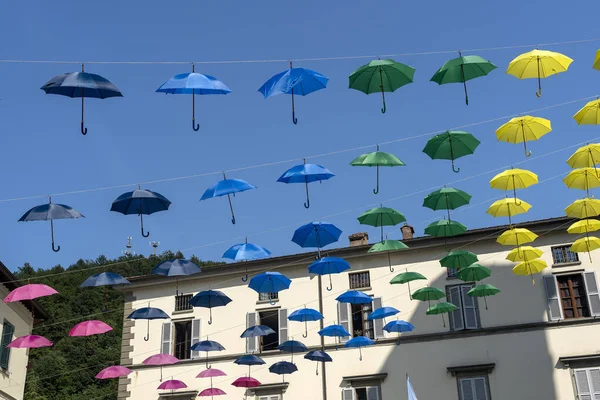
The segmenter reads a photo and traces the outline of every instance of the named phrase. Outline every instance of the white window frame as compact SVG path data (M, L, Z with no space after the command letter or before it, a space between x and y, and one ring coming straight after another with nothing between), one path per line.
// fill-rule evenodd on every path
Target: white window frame
M471 385L472 395L471 399L478 400L491 400L491 395L489 382L489 378L487 374L477 374L475 375L469 375L457 376L458 390L458 396L459 400L465 400L462 385L463 381L471 381ZM485 387L485 398L481 399L476 397L475 386L475 380L483 380Z
M382 400L381 385L368 385L370 386L362 385L356 385L358 386L347 387L342 389L342 400L350 400L345 397L344 398L345 394L351 394L351 399L356 400L357 398L356 389L366 389L367 395L367 400ZM376 398L374 399L369 397L369 389L375 389Z
M572 370L573 382L577 400L593 400L598 397L600 398L600 387L596 388L592 386L593 379L590 374L591 370L596 370L600 375L600 367L592 367L590 368L576 368ZM587 385L587 393L585 392L580 393L580 385ZM585 373L586 379L585 383L581 381L581 374Z
M256 400L281 400L281 395L279 394L273 394L271 395L258 395L256 396Z
M466 293L476 285L472 283L463 283L465 284L450 285L446 286L447 299L451 303L457 306L457 310L449 313L450 327L450 331L476 330L481 328L478 302L476 297L469 297ZM466 312L466 308L470 308L474 310L474 316L475 326L467 326ZM458 300L460 304L454 304L452 300L452 291L458 291ZM460 311L461 319L461 323L459 326L454 316ZM465 302L466 298L473 303L473 307L466 307Z

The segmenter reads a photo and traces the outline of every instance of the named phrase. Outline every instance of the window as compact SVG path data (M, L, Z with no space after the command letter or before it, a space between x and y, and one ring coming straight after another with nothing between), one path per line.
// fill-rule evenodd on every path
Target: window
M490 400L490 397L488 379L487 374L483 376L467 377L458 377L459 395L459 400Z
M473 288L474 284L466 284L462 285L446 286L447 298L450 303L454 304L458 309L449 314L450 322L450 329L454 331L476 329L480 328L477 302L475 298L467 295L468 291Z
M280 395L271 395L269 396L261 396L257 397L257 400L281 400L281 399Z
M342 303L338 303L338 323L351 333L352 337L361 336L365 336L373 339L384 338L383 324L383 320L379 319L372 321L367 320L368 315L375 309L382 307L382 297L375 297L372 303L359 305ZM342 343L350 339L349 337L341 338Z
M177 295L175 298L175 311L193 310L193 307L189 302L193 296L192 294L180 294L182 295Z
M276 292L274 293L259 293L259 301L262 302L277 300L278 300L278 293Z
M13 339L14 330L14 326L6 320L4 320L3 324L1 340L0 347L0 369L8 370L9 365L10 353L11 349L6 347Z
M563 313L565 319L585 317L589 317L590 314L587 302L587 298L583 281L583 275L579 274L574 274L572 275L560 275L556 276Z
M456 277L459 270L459 268L447 268L447 277L450 278L454 278Z
M349 288L353 289L370 288L370 279L369 270L364 272L350 273L349 276Z
M246 324L247 328L257 325L264 325L270 327L275 333L266 336L246 338L247 352L250 353L257 351L261 352L271 350L276 350L280 343L282 343L287 340L288 336L287 319L288 314L287 309L271 309L258 312L247 313Z
M553 264L557 265L558 264L575 263L579 262L578 254L573 252L569 250L571 245L564 245L562 246L552 247Z
M552 275L544 277L544 283L547 297L549 318L552 321L567 319L600 316L600 297L595 272L585 272L583 273Z
M578 369L574 370L575 386L578 400L593 400L600 399L600 368L589 368L585 369Z
M382 400L380 397L380 390L379 386L369 386L367 387L360 387L346 388L342 389L342 400Z
M161 353L172 355L181 360L191 359L199 356L199 352L190 350L192 345L200 341L200 337L201 319L195 319L193 320L189 320L177 322L171 322L163 323L161 342Z

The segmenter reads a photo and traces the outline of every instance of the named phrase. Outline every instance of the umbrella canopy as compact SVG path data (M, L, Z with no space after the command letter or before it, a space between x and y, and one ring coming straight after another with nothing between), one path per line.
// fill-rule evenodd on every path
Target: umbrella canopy
M291 313L288 317L289 321L305 322L305 333L302 335L305 339L307 336L307 321L316 321L320 320L324 318L322 314L318 311L314 309L308 308L304 308L295 311Z
M210 378L222 376L226 376L227 374L223 372L223 371L216 368L212 368L203 371L199 373L196 377L197 378Z
M491 271L490 269L479 264L475 263L467 267L462 268L458 271L457 276L462 280L466 282L475 281L479 281L488 277L491 276Z
M313 274L322 275L329 275L330 284L327 288L328 292L332 290L331 274L337 274L345 271L351 268L350 264L345 260L341 258L335 257L323 257L312 263L308 268L309 273Z
M600 220L596 219L583 219L585 220L578 221L570 225L570 226L567 230L568 233L573 234L582 234L600 230Z
M573 218L585 218L594 217L600 215L600 200L587 197L589 198L579 199L568 206L565 210L567 216Z
M579 148L571 155L567 161L567 163L571 168L575 168L594 167L600 163L600 144L588 144Z
M541 79L566 71L574 60L560 53L544 50L535 49L529 52L519 55L510 62L508 67L506 73L521 79L538 78L538 90L535 94L540 98L542 94Z
M541 257L543 253L543 251L537 248L530 246L520 246L511 250L508 254L506 258L508 260L514 262L529 261Z
M486 309L488 310L486 297L494 295L501 292L500 290L494 286L490 284L482 284L474 287L467 292L467 295L474 297L483 297L484 299Z
M377 145L377 151L361 155L353 160L350 164L352 166L376 167L376 188L372 190L374 194L379 194L379 167L383 167L406 166L403 162L393 154L379 151L379 145Z
M34 335L25 335L15 339L6 346L8 348L33 348L50 347L54 344L51 341L42 336Z
M597 50L594 61L593 68L597 70L600 70L600 49L598 50Z
M517 215L522 214L528 212L531 207L530 204L517 198L507 198L495 201L488 209L486 213L491 215L494 217L509 217L509 224L512 224L511 217Z
M457 235L465 233L467 231L467 227L459 222L455 221L447 220L441 220L432 223L427 226L424 231L426 235L427 234L431 236L442 237L448 237Z
M113 330L111 326L101 321L97 320L89 320L77 324L68 332L69 336L89 336L93 335L106 333Z
M449 253L445 256L439 261L442 267L451 268L459 270L461 268L466 267L478 261L477 255L471 252L462 250L456 250Z
M383 226L394 226L402 222L406 222L406 218L403 214L392 208L384 207L380 206L369 210L362 214L357 219L360 224L376 227L381 227L381 240L383 243Z
M293 354L296 353L301 353L307 351L307 347L302 343L298 341L294 340L287 340L278 346L277 349L283 352L290 353L292 353L292 362L293 360Z
M323 351L318 350L314 350L309 352L304 356L304 358L312 361L325 362L331 362L333 361L330 355Z
M527 229L523 228L512 228L502 233L497 239L497 242L502 245L517 246L528 243L532 242L539 236Z
M81 98L81 134L86 135L88 130L85 128L84 115L84 97L104 99L114 97L123 97L121 91L107 79L99 75L84 72L84 65L83 63L81 72L76 72L66 73L56 76L42 86L41 89L47 94L53 94L65 96L72 98Z
M450 130L442 134L437 135L430 139L428 141L423 151L426 154L432 159L452 160L452 168L454 172L459 172L461 168L455 168L454 161L459 158L473 153L480 143L473 135L464 131Z
M446 293L439 288L431 287L424 287L416 290L412 295L412 297L418 300L431 302L433 300L438 300L446 297Z
M439 85L453 83L463 83L465 95L465 101L468 106L469 103L466 82L473 79L486 75L498 67L497 66L477 55L463 56L459 51L459 57L447 61L432 77L430 81L438 83Z
M600 98L589 102L576 113L573 117L579 125L596 125L600 124Z
M34 207L27 211L17 222L40 221L50 221L51 227L52 249L56 252L60 251L60 245L55 249L54 237L53 220L58 219L66 219L85 218L81 213L69 206L61 204L56 204L51 202L51 198L49 198L49 203Z
M600 241L597 237L591 236L581 238L575 241L571 246L569 250L576 253L583 252L589 252L600 248Z
M507 191L513 190L513 196L516 200L516 189L524 189L538 183L538 176L534 173L530 171L516 168L512 168L499 173L490 180L490 187L496 189Z
M245 356L238 357L234 362L235 364L242 365L246 365L250 366L255 365L262 365L266 364L264 360L263 360L257 356L253 355L243 355Z
M443 326L445 327L445 320L443 316L443 314L452 312L456 310L457 310L457 308L454 304L447 302L441 302L429 307L426 311L427 316L428 315L442 315Z
M202 390L198 395L198 397L204 397L222 395L226 395L226 392L218 388L211 388L213 387Z
M278 272L265 272L251 278L249 282L248 287L254 290L258 293L277 293L284 290L290 288L291 280L282 274Z
M395 332L399 333L404 332L409 332L414 330L415 328L411 323L401 320L394 320L396 321L391 321L386 324L383 328L383 330L389 333Z
M303 248L317 248L320 254L320 249L328 245L338 241L342 231L333 224L326 222L311 222L296 229L292 238L292 241Z
M297 125L297 121L295 114L294 95L299 95L304 96L314 92L325 88L329 79L323 75L315 71L302 68L294 68L291 61L289 69L273 76L262 85L258 90L266 98L282 94L290 94L292 107L292 122Z
M284 172L277 180L277 182L288 184L298 183L305 184L306 196L306 203L304 203L304 208L309 208L310 204L308 184L312 182L321 182L329 179L335 176L333 173L326 168L322 166L314 164L307 164L304 158L304 163L293 167Z
M444 188L432 192L425 197L422 205L433 210L453 210L470 203L471 195L463 191L453 188L448 188L444 187Z
M208 352L217 351L222 351L226 349L218 342L209 340L205 340L196 343L191 346L191 351L206 352L206 368L210 370L211 366L209 366L208 361Z
M359 348L359 360L362 361L362 352L361 348L375 344L375 341L367 337L363 336L358 336L352 338L344 344L344 347L349 348Z
M362 292L358 291L350 290L338 296L335 300L341 303L356 304L368 304L374 301L372 297Z
M3 300L4 304L5 303L27 300L31 300L42 297L58 294L58 292L49 286L42 284L27 284L16 288L12 290Z
M157 275L161 275L169 277L178 276L185 276L200 273L201 271L200 267L188 260L182 259L173 259L171 260L167 260L162 262L152 270L152 274Z
M187 388L187 385L183 382L179 380L168 380L163 382L159 385L157 389L168 390L175 390L185 388Z
M589 189L600 187L600 175L596 169L587 167L572 170L563 180L563 181L568 188L584 190L586 191L587 197L589 197Z
M409 271L405 272L400 273L393 278L390 282L390 284L403 284L408 283L415 280L427 280L427 278L423 275L417 272Z
M513 267L513 274L521 276L526 276L528 275L532 277L532 281L534 284L533 274L539 273L548 266L547 265L546 262L540 259L533 259L535 260L525 261L520 263Z
M129 369L125 367L121 366L110 366L100 371L94 378L101 379L110 379L122 377L126 376L133 372Z
M373 245L368 251L368 253L379 252L387 251L388 260L388 264L390 272L394 272L394 268L392 266L390 251L405 250L409 248L409 247L400 241L394 240L384 240Z
M137 214L140 218L141 233L143 237L148 237L150 232L145 233L143 226L143 219L142 215L149 215L158 212L167 210L171 204L171 202L161 194L147 190L143 190L139 189L131 192L126 192L121 195L112 203L110 211L118 212L127 215Z
M333 325L329 325L318 331L319 336L338 337L350 337L350 333L341 325L335 324Z
M233 386L238 387L242 387L247 388L260 386L261 384L259 381L251 377L240 377L235 380L232 384Z
M266 336L275 333L275 331L269 327L264 325L256 325L246 329L240 336L242 338L246 338L262 336ZM249 365L253 365L255 364L251 364Z
M104 273L95 274L86 279L79 287L93 287L104 286L121 285L125 285L130 284L130 282L117 273L109 272L102 272Z
M235 261L241 261L254 260L258 259L267 258L271 256L271 252L265 248L261 246L256 244L248 243L246 238L246 242L241 244L237 244L231 247L221 257L231 259ZM247 268L245 275L241 280L245 283L248 279L248 273Z
M207 189L206 190L200 200L201 201L222 196L227 196L230 208L232 218L231 220L232 224L236 223L235 215L232 204L231 195L237 193L255 189L257 187L241 179L227 179L225 174L223 174L223 179Z
M157 308L150 307L141 308L136 310L129 314L127 318L135 320L138 319L147 319L147 334L144 338L145 342L149 340L149 330L150 320L161 319L167 319L171 318L162 310Z
M166 354L157 354L152 356L151 356L142 361L143 364L148 365L155 365L160 366L160 380L162 383L162 367L165 365L172 365L180 361L172 355Z
M381 319L398 314L400 311L396 309L393 307L382 307L375 309L373 312L368 315L367 320L372 320Z
M269 371L272 373L279 374L277 375L291 374L294 372L298 371L298 369L295 364L292 363L287 361L281 361L275 363L269 367Z
M382 97L383 107L381 110L382 114L386 112L386 105L384 92L393 92L403 86L413 82L415 70L413 67L395 61L391 59L378 59L372 61L367 64L360 67L349 76L349 88L357 90L366 94L377 93L381 93Z
M212 324L212 308L217 307L225 306L231 302L232 300L226 295L223 292L215 290L205 290L207 291L202 291L195 295L189 300L189 304L195 307L209 308L209 313L210 315L208 323L209 325Z
M498 140L514 144L523 143L525 154L528 158L531 154L531 151L527 151L527 142L537 140L546 134L552 131L550 120L538 117L528 116L517 117L513 118L509 121L498 128L495 133Z

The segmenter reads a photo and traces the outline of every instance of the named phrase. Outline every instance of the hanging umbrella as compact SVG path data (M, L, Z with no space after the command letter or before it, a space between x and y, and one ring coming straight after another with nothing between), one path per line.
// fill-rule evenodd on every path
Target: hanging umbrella
M511 168L500 173L490 180L490 187L496 189L507 191L512 190L514 199L516 200L516 189L524 189L538 183L538 176L534 173L530 171L516 168Z
M571 155L567 161L567 164L572 168L592 167L596 169L596 165L600 163L600 144L588 144L579 148Z
M290 353L291 353L291 360L293 363L293 357L294 353L301 353L307 351L307 347L302 343L298 341L292 340L287 340L278 346L277 349L283 352Z
M495 201L488 209L486 213L491 215L494 217L508 217L510 226L512 224L511 217L517 215L522 214L528 212L531 207L530 204L517 198L507 198Z
M600 230L600 220L594 219L585 219L576 222L571 225L567 230L568 233L573 234L584 234Z
M527 141L534 141L539 139L546 134L552 131L550 120L538 117L528 116L517 117L513 118L509 121L498 128L495 133L498 140L514 144L523 143L525 154L528 157L532 155L531 151L527 151Z
M591 263L592 261L590 252L599 248L600 248L600 239L596 237L587 235L586 236L577 240L573 243L569 249L570 251L578 253L583 252L588 252Z
M450 222L450 210L454 210L464 205L468 205L472 196L467 193L457 189L444 187L429 194L424 198L423 206L431 209L435 211L440 210L447 210L448 219Z
M267 258L271 256L271 252L265 248L257 244L247 243L247 237L245 243L241 244L237 244L231 247L221 257L231 259L235 261L243 261L254 260L258 259ZM245 278L244 276L241 281L246 282L248 279L248 273L246 268Z
M423 151L426 154L432 159L438 159L451 160L453 171L458 173L461 168L455 168L454 161L459 158L473 153L480 143L472 134L462 131L454 130L450 130L435 136L428 141Z
M306 160L304 158L303 164L297 165L289 169L278 178L277 182L288 184L299 183L305 184L306 194L306 203L304 203L304 208L309 208L310 204L308 184L317 181L320 183L325 180L327 180L335 176L333 173L326 168L322 166L314 164L306 164Z
M167 260L162 262L153 269L152 272L153 275L160 275L170 277L176 277L176 297L178 294L178 282L179 276L186 276L196 274L201 272L201 268L189 260L181 259L173 259L171 260Z
M459 50L459 57L447 61L432 77L430 81L438 83L439 85L453 83L463 83L465 95L465 101L468 106L469 105L466 81L487 75L488 73L497 68L497 66L477 55L463 56Z
M269 327L264 325L256 325L246 329L240 336L242 338L248 338L261 336L265 336L276 333L275 332L275 331Z
M395 61L391 59L378 59L372 61L367 64L360 67L349 76L349 88L357 90L366 94L377 93L381 93L382 97L383 107L381 110L382 114L386 112L386 104L384 92L393 92L403 86L413 82L415 69L407 65Z
M377 145L377 151L361 155L353 160L349 165L353 166L376 167L376 189L372 189L374 194L379 194L379 167L388 167L403 166L407 165L394 155L389 153L379 151L379 145Z
M373 300L370 296L362 292L358 291L350 290L338 296L335 300L341 303L356 304L370 304Z
M500 292L500 290L494 286L490 284L482 284L474 287L467 292L467 295L474 297L483 297L485 305L486 310L488 309L486 297L494 295Z
M368 251L368 253L379 252L387 251L387 253L390 272L394 272L394 268L392 267L391 258L390 252L392 251L409 249L409 247L400 241L394 240L387 240L374 244Z
M169 319L170 317L162 310L158 308L148 307L144 307L146 308L141 308L136 310L129 314L127 318L135 320L138 319L147 319L147 334L144 338L144 342L149 340L149 330L150 320L161 319Z
M211 396L211 400L214 396L222 395L226 395L226 392L218 388L211 388L213 387L202 390L198 395L198 397L204 397Z
M412 294L412 298L422 301L427 301L431 308L431 301L439 300L446 297L446 293L445 293L440 289L433 287L423 287L418 289Z
M383 226L394 226L407 220L404 215L396 210L391 208L381 206L379 207L368 210L357 218L360 224L373 226L376 227L381 227L381 241L384 242L383 233Z
M164 365L172 365L180 361L172 355L164 354L157 354L152 356L151 356L142 361L142 364L147 365L154 365L160 367L160 380L162 383L162 369Z
M58 292L49 286L41 284L28 284L18 287L10 292L3 300L4 303L14 302L27 300L31 300L42 297L58 294Z
M105 286L126 285L131 283L119 274L111 272L102 272L104 273L95 274L87 278L79 287L92 287Z
M398 340L396 344L399 345L400 343L400 333L413 331L415 329L413 325L408 322L401 320L394 320L396 321L391 321L386 324L383 328L383 330L389 333L396 332L398 333Z
M367 337L363 336L356 336L358 337L354 337L348 341L344 344L344 347L349 348L359 348L359 359L361 362L363 358L362 355L362 347L370 346L371 345L375 344L375 341Z
M78 336L88 336L107 333L113 330L111 326L101 321L97 320L88 320L77 324L69 331L68 335L73 337Z
M294 372L298 371L298 369L295 364L292 363L287 361L279 361L270 366L269 369L270 372L273 373L280 375L291 374Z
M490 269L479 264L475 263L467 267L462 268L457 274L460 279L466 282L475 281L479 281L488 277L491 276L491 271Z
M542 97L541 79L566 71L574 60L560 53L536 49L529 52L519 55L510 62L506 72L507 74L512 75L520 79L537 78L538 82L538 91L536 91L536 97Z
M175 380L171 379L173 380L168 380L160 384L157 389L167 390L171 390L173 391L178 389L187 388L187 385L183 382L179 380Z
M84 72L84 63L81 67L81 72L76 72L66 73L56 76L46 83L40 88L47 94L53 94L66 96L72 98L81 98L81 134L86 135L88 129L84 127L84 97L104 99L112 97L124 97L118 88L105 78L99 75Z
M260 357L253 355L243 355L245 356L238 357L234 362L235 364L240 365L247 365L248 367L248 375L249 379L253 379L254 378L250 378L250 372L251 366L256 365L262 365L266 364L264 360L263 361ZM274 331L271 332L274 333Z
M208 352L215 351L221 351L226 349L219 343L215 341L208 340L200 341L191 346L191 351L206 352L206 368L211 370L211 366L208 363Z
M232 92L224 83L218 80L213 76L195 73L195 66L192 62L192 73L184 73L176 75L161 85L156 91L168 94L189 94L192 98L192 127L194 131L198 131L200 127L195 121L195 95L210 95L219 94L224 95Z
M573 218L585 218L594 217L600 215L600 200L587 197L589 198L579 199L568 206L565 210L567 216Z
M529 275L532 279L532 284L536 284L533 278L533 274L539 273L548 266L547 265L546 262L540 259L533 259L535 260L521 262L514 267L513 268L513 274L521 276L525 276Z
M600 70L600 50L597 50L594 61L593 68L593 69Z
M42 336L34 335L26 335L17 338L10 342L6 347L9 348L33 348L50 347L54 344L49 340Z
M333 257L325 257L317 260L311 264L308 268L309 273L313 274L324 275L329 274L330 285L326 289L331 292L332 286L331 274L337 274L347 270L351 268L350 264L345 260L341 258Z
M60 251L60 245L55 249L54 238L54 232L53 221L56 219L66 219L85 218L81 213L69 206L65 205L52 203L50 196L49 199L49 204L45 204L34 207L27 211L17 222L40 221L50 221L51 230L52 246L53 251L56 252Z
M288 320L300 322L304 322L305 326L305 333L301 336L305 338L308 336L307 331L307 321L318 321L324 318L322 314L318 311L314 309L309 308L305 308L297 310L293 312L288 316Z
M539 236L527 229L523 228L512 228L502 233L497 239L497 242L502 245L513 246L519 246L522 244L533 242Z
M292 107L292 122L297 125L297 120L295 116L294 95L299 95L304 96L321 89L325 89L329 79L323 75L315 71L302 68L294 68L290 60L290 69L273 76L262 85L258 90L266 98L281 94L290 94Z
M259 381L253 378L249 377L240 377L235 380L232 384L233 386L238 387L242 387L247 388L260 386L261 384Z
M456 250L449 253L445 256L439 261L442 267L450 268L460 270L460 268L467 267L472 264L478 261L477 255L471 252L462 250Z
M467 230L466 226L456 221L445 220L441 220L432 223L428 225L425 229L424 233L431 236L442 237L448 237L457 235L465 233Z
M236 224L236 220L231 199L231 195L236 193L254 189L257 187L241 179L227 179L225 173L223 175L223 179L207 189L204 193L200 200L201 201L212 198L223 196L227 196L230 208L232 218L231 220L232 224Z
M203 378L210 377L210 388L205 389L201 391L198 395L198 397L206 397L211 396L211 400L214 396L221 395L227 394L222 390L218 388L214 388L212 379L214 377L227 376L224 372L220 370L215 368L211 368L201 372L195 377L199 378Z
M121 366L109 366L98 373L94 378L101 379L110 379L124 377L134 372L125 367Z
M600 175L595 168L579 168L571 171L563 180L563 181L568 188L575 189L585 190L588 198L590 189L600 187Z
M319 331L318 332L319 336L338 337L349 337L350 333L341 325L333 324L335 325L330 325L325 327Z
M600 98L589 102L576 113L573 117L579 125L596 125L600 124Z
M288 289L291 283L291 280L282 274L278 272L265 272L251 278L248 287L254 290L258 293L277 293L284 290ZM272 298L271 301L270 299L271 305L275 304Z
M419 273L406 270L406 272L400 273L393 278L390 282L390 284L408 284L409 293L409 297L412 301L412 296L410 286L410 282L416 280L428 280L425 276Z
M544 252L539 249L531 246L519 246L510 251L507 256L506 259L513 262L529 261L537 258L541 257Z
M309 352L303 357L306 359L323 363L326 362L330 362L334 361L332 360L331 356L324 351L318 350L314 350ZM318 375L318 366L319 364L317 362L316 371L316 375Z
M387 317L395 315L401 312L393 307L386 306L388 307L381 307L376 309L368 315L367 320L385 319Z
M121 195L112 203L110 211L118 212L127 215L138 214L140 218L141 233L143 237L148 237L151 232L144 232L143 221L143 215L149 215L158 212L167 210L172 203L161 194L147 190L141 190L138 185L138 189L131 192L127 192Z
M342 232L339 228L332 224L327 222L311 222L296 229L292 238L292 241L303 248L317 248L319 259L320 257L320 249L332 243L337 242Z
M212 308L217 307L225 306L231 302L232 300L226 295L223 292L215 290L209 290L205 291L202 291L195 295L189 300L189 304L195 307L209 308L209 318L208 325L212 324Z
M426 311L427 316L428 315L442 315L443 325L445 328L445 320L443 314L448 313L449 313L456 310L457 308L454 304L446 302L441 302L429 307Z
M223 376L227 376L227 374L223 372L223 371L216 368L212 368L203 371L199 373L196 377L197 378L204 378L208 377L210 378ZM211 380L211 387L212 385L212 378Z

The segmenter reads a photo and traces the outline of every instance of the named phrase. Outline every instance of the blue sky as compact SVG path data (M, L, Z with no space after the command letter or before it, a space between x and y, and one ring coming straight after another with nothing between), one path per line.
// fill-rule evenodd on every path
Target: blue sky
M546 47L567 54L575 60L568 72L543 81L544 96L537 99L535 80L519 80L503 73L511 59L529 48L478 52L500 67L488 76L469 82L470 105L465 107L461 85L438 86L428 79L452 54L395 57L416 68L415 82L387 95L388 113L380 114L380 97L348 90L348 74L369 60L314 61L295 64L321 72L331 79L327 89L296 100L298 126L291 123L289 95L265 99L256 91L270 76L287 68L287 62L271 63L197 65L196 71L216 76L233 90L228 96L198 96L196 101L200 132L190 130L190 97L155 94L156 88L173 75L191 70L187 65L86 65L86 71L104 75L123 91L124 98L86 101L87 137L79 133L80 100L44 94L39 88L55 75L80 69L77 65L39 64L1 64L0 111L3 136L0 200L95 188L211 172L292 159L296 162L229 173L229 177L244 179L259 187L234 198L238 224L230 224L226 198L198 202L205 189L221 178L217 175L146 185L173 201L170 210L144 218L151 238L140 237L138 218L109 212L111 202L128 188L53 197L55 202L67 204L82 212L87 218L55 222L56 239L63 249L58 253L51 252L49 223L16 223L23 213L44 199L0 202L0 259L13 270L25 262L44 268L74 263L78 258L115 257L123 251L127 236L132 236L135 252L149 254L148 239L161 241L160 249L184 250L184 255L216 260L244 236L280 255L302 250L290 241L295 226L324 218L344 230L339 245L346 246L348 234L365 230L376 241L378 230L359 225L355 217L381 202L404 213L420 236L426 224L445 215L420 206L427 190L464 178L453 186L471 193L473 207L455 212L453 217L472 228L507 222L484 214L492 198L503 194L489 188L490 171L525 160L521 146L496 142L494 131L504 120L466 128L482 142L475 155L459 159L460 174L452 173L449 162L431 160L422 152L427 136L383 146L381 150L397 154L408 166L382 170L380 195L372 195L376 171L347 165L361 150L312 159L338 175L329 181L311 185L311 209L305 210L303 186L275 183L280 174L304 157L429 133L597 95L600 73L591 68L598 42ZM0 16L2 59L97 61L191 61L285 59L427 52L555 42L594 38L599 4L589 3L584 14L565 2L514 1L496 2L466 1L455 7L416 2L305 1L219 2L178 1L176 6L153 0L142 3L107 0L101 4L77 1L12 3ZM570 170L565 161L573 150L556 151L600 136L600 127L578 126L571 117L585 101L535 113L552 121L553 132L531 145L533 157L519 166L536 172L542 181ZM515 221L561 216L565 206L583 193L566 188L559 177L522 191L520 196L534 207ZM397 228L389 229L390 237L399 237Z

